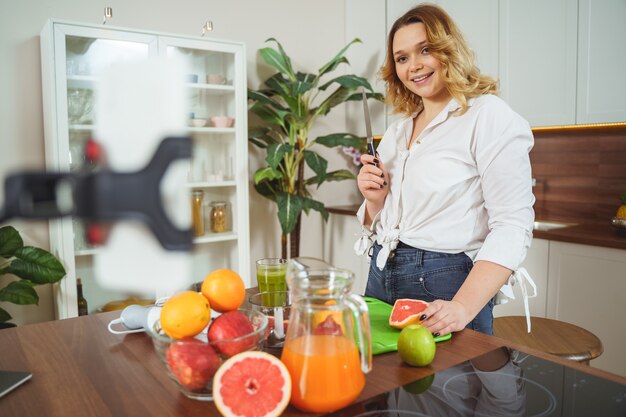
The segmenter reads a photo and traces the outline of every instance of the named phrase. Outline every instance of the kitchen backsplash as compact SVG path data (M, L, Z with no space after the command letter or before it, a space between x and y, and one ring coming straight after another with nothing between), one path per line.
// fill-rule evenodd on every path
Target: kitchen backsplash
M530 154L533 176L536 180L536 185L533 190L536 198L535 209L537 219L579 222L594 222L607 223L613 218L620 203L620 196L626 187L626 124L610 126L595 126L585 127L541 128L533 129L536 144Z

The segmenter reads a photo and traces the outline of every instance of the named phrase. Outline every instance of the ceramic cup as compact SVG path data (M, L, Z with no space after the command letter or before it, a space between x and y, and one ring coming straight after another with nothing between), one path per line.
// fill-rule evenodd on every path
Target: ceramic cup
M222 128L232 127L234 124L235 119L233 117L227 116L212 116L211 118L210 116L211 125L215 127Z
M226 80L224 76L220 74L211 74L207 75L207 83L210 84L224 84Z

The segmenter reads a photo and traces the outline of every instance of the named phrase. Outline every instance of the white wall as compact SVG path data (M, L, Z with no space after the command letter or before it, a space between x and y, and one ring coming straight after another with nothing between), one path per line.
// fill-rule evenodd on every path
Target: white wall
M273 71L259 60L257 52L269 37L276 37L290 55L295 66L306 71L315 72L355 36L367 38L352 27L346 36L346 1L328 0L307 1L303 0L243 0L217 1L183 0L176 2L169 0L120 0L98 1L70 0L0 0L0 136L0 181L12 170L28 168L44 169L44 159L39 34L47 18L101 24L104 6L113 7L113 18L110 25L198 36L205 20L213 20L214 30L208 37L241 41L247 45L248 87L255 88ZM260 197L250 185L251 260L280 254L280 230L276 218L274 204ZM2 304L16 319L16 323L29 323L53 319L53 313L50 288L40 288L41 306L16 307L6 303ZM354 182L325 183L314 196L327 204L337 205L354 203L360 200ZM321 217L314 212L303 224L301 255L322 256ZM312 136L347 130L345 110L337 108L318 124ZM11 222L27 234L27 243L48 247L47 228L44 222ZM339 150L324 149L320 152L327 158L331 169L354 168ZM250 174L261 165L258 151L250 146ZM367 53L367 44L357 44L351 48L357 54ZM357 64L341 70L361 75ZM4 192L0 183L0 193Z

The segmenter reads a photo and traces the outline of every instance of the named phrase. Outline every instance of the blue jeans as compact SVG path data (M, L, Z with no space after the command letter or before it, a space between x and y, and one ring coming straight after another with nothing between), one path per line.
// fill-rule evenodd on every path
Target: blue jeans
M473 265L472 260L464 253L451 254L427 251L414 248L400 242L396 250L391 253L383 270L379 270L374 261L382 247L378 243L374 244L365 295L376 298L393 305L396 300L404 298L418 299L431 302L437 299L451 301L465 280ZM493 335L493 316L492 312L494 304L493 298L466 327L486 334Z

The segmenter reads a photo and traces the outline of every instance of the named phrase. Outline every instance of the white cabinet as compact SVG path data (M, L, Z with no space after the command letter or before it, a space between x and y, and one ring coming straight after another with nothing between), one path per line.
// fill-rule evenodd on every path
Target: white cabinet
M569 0L556 0L548 2L537 0L518 1L508 0L500 2L500 26L499 35L500 67L499 74L502 98L534 126L574 124L576 120L577 10L577 2Z
M626 79L624 75L626 67L626 3L622 0L579 0L578 56L577 113L577 123L619 122L626 121L626 104L622 98L626 93Z
M187 132L193 139L192 163L188 182L179 185L189 190L202 190L204 195L206 232L203 236L195 238L193 255L194 263L193 276L185 278L189 284L202 280L207 273L216 268L230 268L239 272L250 286L248 203L247 117L246 98L245 47L240 43L117 28L87 25L50 20L41 32L42 67L46 164L49 171L75 171L84 164L83 146L93 133L98 116L94 104L94 89L98 82L98 74L113 63L130 60L139 60L154 56L184 55L189 63L188 96L190 117L208 119L213 116L228 116L234 118L234 126L190 126ZM109 301L126 298L131 295L107 291L98 285L93 276L93 255L98 249L89 247L85 242L81 223L73 218L50 222L51 250L66 264L68 275L55 288L56 316L60 318L77 316L76 277L82 277L84 293L92 313ZM210 232L208 204L212 201L226 201L230 220L226 231L218 233Z
M525 260L521 266L525 268L537 286L537 297L529 299L529 308L531 316L546 317L547 310L548 272L549 253L550 241L542 239L533 239ZM523 299L519 285L515 285L513 289L516 299L510 300L505 304L495 306L493 312L495 317L519 315L524 317L525 313ZM532 293L532 288L527 284L527 290Z
M626 325L624 319L626 315L626 304L624 300L626 293L626 250L550 241L550 248L548 302L548 318L557 319L580 326L594 333L604 344L604 353L598 358L592 361L590 365L621 375L626 375L626 361L623 356L626 351Z

